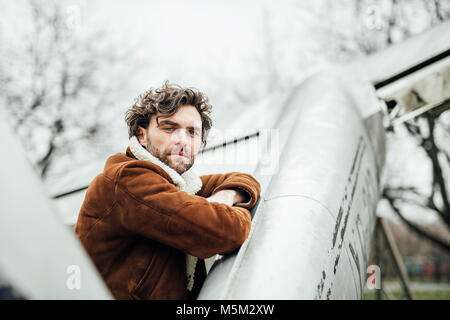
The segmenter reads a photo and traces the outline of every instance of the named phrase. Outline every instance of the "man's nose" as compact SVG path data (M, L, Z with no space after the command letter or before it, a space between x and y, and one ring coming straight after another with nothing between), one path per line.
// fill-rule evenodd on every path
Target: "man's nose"
M182 129L177 129L179 130L176 130L172 136L172 138L174 139L173 143L174 142L178 144L182 144L184 146L186 146L188 143L188 135L186 130Z

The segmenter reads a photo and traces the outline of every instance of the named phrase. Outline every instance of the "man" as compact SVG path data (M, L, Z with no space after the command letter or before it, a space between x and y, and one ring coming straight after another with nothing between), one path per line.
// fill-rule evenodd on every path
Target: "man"
M166 82L161 88L148 91L139 97L134 105L127 112L126 120L129 128L130 143L125 154L118 153L107 159L103 172L95 178L89 187L80 211L75 231L116 299L196 299L206 273L203 259L235 250L246 240L251 226L251 218L248 210L254 206L260 194L260 185L251 175L237 172L198 176L191 168L200 149L205 146L207 135L211 127L211 107L202 93L192 89L171 85Z

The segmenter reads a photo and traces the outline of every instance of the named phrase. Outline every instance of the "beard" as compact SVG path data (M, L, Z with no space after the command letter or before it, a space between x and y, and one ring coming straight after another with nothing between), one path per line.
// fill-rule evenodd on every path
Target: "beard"
M180 175L188 170L193 166L195 158L192 152L187 153L187 148L180 146L176 146L171 150L161 150L152 144L149 137L147 137L147 151L151 154L156 157L165 164L174 170ZM188 163L184 162L181 158L175 157L178 159L174 161L172 155L177 155L182 149L185 155L184 157L190 160Z

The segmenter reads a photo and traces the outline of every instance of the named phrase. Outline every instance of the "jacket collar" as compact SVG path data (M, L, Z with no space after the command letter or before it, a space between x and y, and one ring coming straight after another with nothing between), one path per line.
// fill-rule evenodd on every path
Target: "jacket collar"
M178 189L193 195L197 193L202 187L202 182L199 176L192 167L181 175L157 158L148 152L145 148L141 146L136 137L137 136L130 137L129 146L129 151L136 159L149 161L163 169L170 177L177 188ZM128 148L127 151L128 154Z

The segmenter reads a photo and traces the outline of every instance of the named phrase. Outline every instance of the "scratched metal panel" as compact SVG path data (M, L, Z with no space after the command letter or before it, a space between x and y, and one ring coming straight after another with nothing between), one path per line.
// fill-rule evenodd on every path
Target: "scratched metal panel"
M384 142L384 132L372 131L381 135L369 139L363 119L358 112L360 100L353 97L353 90L346 88L344 79L330 74L318 74L308 79L297 89L297 93L285 107L285 117L296 120L293 128L284 130L280 127L282 140L287 137L287 141L282 142L279 171L270 178L267 188L263 188L262 200L256 210L250 235L237 254L222 257L212 267L199 297L203 299L352 299L361 298L371 239L375 221L375 208L379 195L378 177L380 173L376 163L375 153L383 152L384 148L379 151L380 144L372 144L372 140ZM258 178L264 178L258 168L254 174ZM298 114L293 116L292 109Z
M2 197L0 204L0 264L1 276L7 283L8 287L20 293L19 298L36 299L111 299L110 294L89 258L71 230L59 220L41 182L27 161L23 150L1 117L0 134L0 147L4 150L8 150L8 157L3 157L0 172L1 179L0 190ZM78 283L70 281L77 275L81 276ZM79 287L70 285L79 283Z
M318 272L322 271L320 266L329 266L329 258L327 252L332 235L331 233L323 235L323 229L333 229L335 220L331 215L322 205L314 200L299 197L297 202L302 206L292 207L292 203L284 197L266 201L264 207L264 215L258 215L254 220L254 230L241 263L223 299L310 299L316 295L319 286L313 279L317 278ZM356 298L354 279L346 277L337 287L350 298ZM349 269L349 261L344 252L340 267ZM320 251L324 254L316 254ZM329 282L320 282L324 284ZM274 214L266 214L270 212Z

